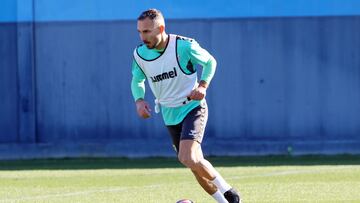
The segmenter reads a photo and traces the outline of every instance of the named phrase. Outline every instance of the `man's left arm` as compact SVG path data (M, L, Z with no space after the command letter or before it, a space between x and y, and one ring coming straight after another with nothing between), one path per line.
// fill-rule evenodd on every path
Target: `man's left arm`
M206 90L208 87L215 73L217 64L215 58L211 55L210 55L208 51L204 49L195 41L194 40L191 44L190 49L190 59L194 64L198 64L202 66L202 71L201 78L199 84L199 86L190 93L189 98L195 100L200 100L206 97Z
M201 66L203 67L202 70L201 79L199 85L205 86L207 88L215 73L216 69L217 63L214 57L210 55L210 59L204 64Z

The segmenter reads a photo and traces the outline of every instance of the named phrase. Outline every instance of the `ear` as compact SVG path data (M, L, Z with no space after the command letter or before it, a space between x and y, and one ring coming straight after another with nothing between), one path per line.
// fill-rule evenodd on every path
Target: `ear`
M163 33L165 30L165 26L164 25L160 25L159 27L160 29L160 33Z

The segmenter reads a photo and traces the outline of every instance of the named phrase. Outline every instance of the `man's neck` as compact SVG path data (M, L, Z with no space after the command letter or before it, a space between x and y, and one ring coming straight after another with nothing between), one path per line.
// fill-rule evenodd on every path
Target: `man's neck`
M166 46L167 43L169 39L167 38L169 38L167 34L164 32L162 35L160 43L154 48L158 50L163 50Z

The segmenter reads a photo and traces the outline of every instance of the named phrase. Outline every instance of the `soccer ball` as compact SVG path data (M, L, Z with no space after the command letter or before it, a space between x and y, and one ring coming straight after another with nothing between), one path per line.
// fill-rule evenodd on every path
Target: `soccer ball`
M186 199L181 199L183 200L179 200L175 203L195 203L193 201Z

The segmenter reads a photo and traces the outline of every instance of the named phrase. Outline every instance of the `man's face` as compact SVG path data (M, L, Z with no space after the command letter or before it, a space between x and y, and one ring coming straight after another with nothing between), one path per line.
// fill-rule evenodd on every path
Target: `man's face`
M141 39L148 48L151 49L155 48L159 43L161 39L161 35L160 28L159 26L156 26L154 22L148 18L146 18L142 20L138 20L137 27L139 34Z

